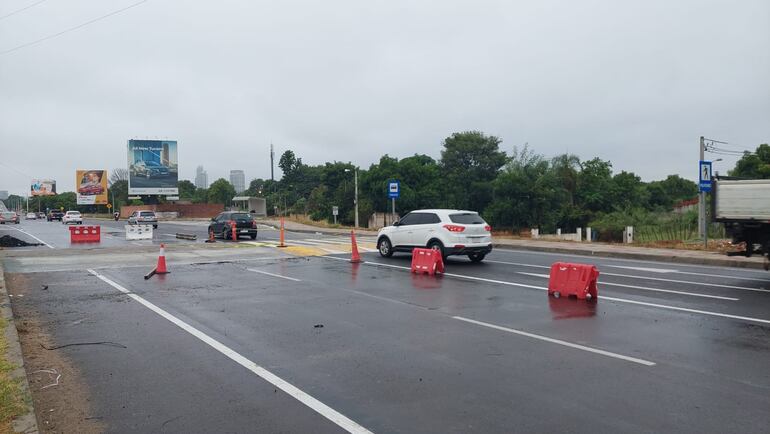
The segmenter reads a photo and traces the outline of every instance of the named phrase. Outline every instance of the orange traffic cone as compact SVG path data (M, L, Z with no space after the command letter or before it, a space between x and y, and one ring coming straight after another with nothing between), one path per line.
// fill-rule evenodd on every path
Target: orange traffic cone
M350 262L353 263L360 263L361 259L358 250L354 231L352 229L351 231L352 253Z
M284 223L284 217L280 217L280 234L279 239L280 237L280 242L278 246L278 247L282 248L287 246L285 244Z
M165 274L169 273L166 266L165 253L165 248L164 244L160 244L160 251L156 269L156 274Z

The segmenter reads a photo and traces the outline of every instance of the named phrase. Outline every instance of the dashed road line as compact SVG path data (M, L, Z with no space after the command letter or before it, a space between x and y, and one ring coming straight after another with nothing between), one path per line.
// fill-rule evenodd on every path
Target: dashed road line
M261 274L284 279L297 282L301 282L301 280L299 279L294 278L277 274L271 273L264 271L251 268L247 268L248 271Z

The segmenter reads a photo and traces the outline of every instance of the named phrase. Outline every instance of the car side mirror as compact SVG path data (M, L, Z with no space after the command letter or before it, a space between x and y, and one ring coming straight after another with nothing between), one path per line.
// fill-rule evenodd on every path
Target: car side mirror
M395 227L396 227L400 225L400 221L396 220L397 221L394 221L392 225Z
M210 222L211 221L213 222L216 221L216 218L211 218Z

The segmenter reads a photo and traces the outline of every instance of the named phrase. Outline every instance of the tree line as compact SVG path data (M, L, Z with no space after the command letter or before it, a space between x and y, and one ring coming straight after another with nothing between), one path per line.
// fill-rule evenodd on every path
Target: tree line
M399 180L401 191L396 203L397 212L402 215L411 210L426 208L468 209L478 211L495 228L516 230L537 227L544 232L553 232L557 227L567 231L586 226L605 228L654 221L654 215L668 213L676 203L697 197L697 184L674 173L661 180L644 183L636 173L625 171L615 172L610 161L595 158L583 161L575 155L567 153L548 158L525 146L508 154L500 149L501 139L478 131L456 132L444 140L439 160L422 153L400 159L385 155L367 168L356 168L352 163L335 161L317 165L306 164L291 149L282 153L278 164L284 175L278 180L253 179L243 195L267 198L268 214L304 214L315 220L333 221L332 206L339 207L338 222L350 225L354 220L354 177L357 169L359 188L359 217L364 224L373 212L391 212L386 187L389 180ZM178 182L180 199L196 203L219 203L228 206L237 192L227 180L219 178L206 189L197 188L187 179ZM763 144L754 152L746 152L729 174L736 177L770 178L770 146ZM116 205L142 203L128 200L126 172L117 169L110 178L110 195L114 194ZM75 206L75 193L68 192L54 196L34 199L45 202L43 207L90 210Z

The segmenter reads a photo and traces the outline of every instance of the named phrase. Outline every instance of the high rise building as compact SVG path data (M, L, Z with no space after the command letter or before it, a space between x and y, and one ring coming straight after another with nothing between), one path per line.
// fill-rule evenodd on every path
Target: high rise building
M246 190L245 181L245 175L243 170L230 170L230 182L233 186L236 192L237 193L241 193Z
M196 188L207 189L209 184L208 183L208 178L207 173L202 166L197 166L196 171L195 181L194 183Z

